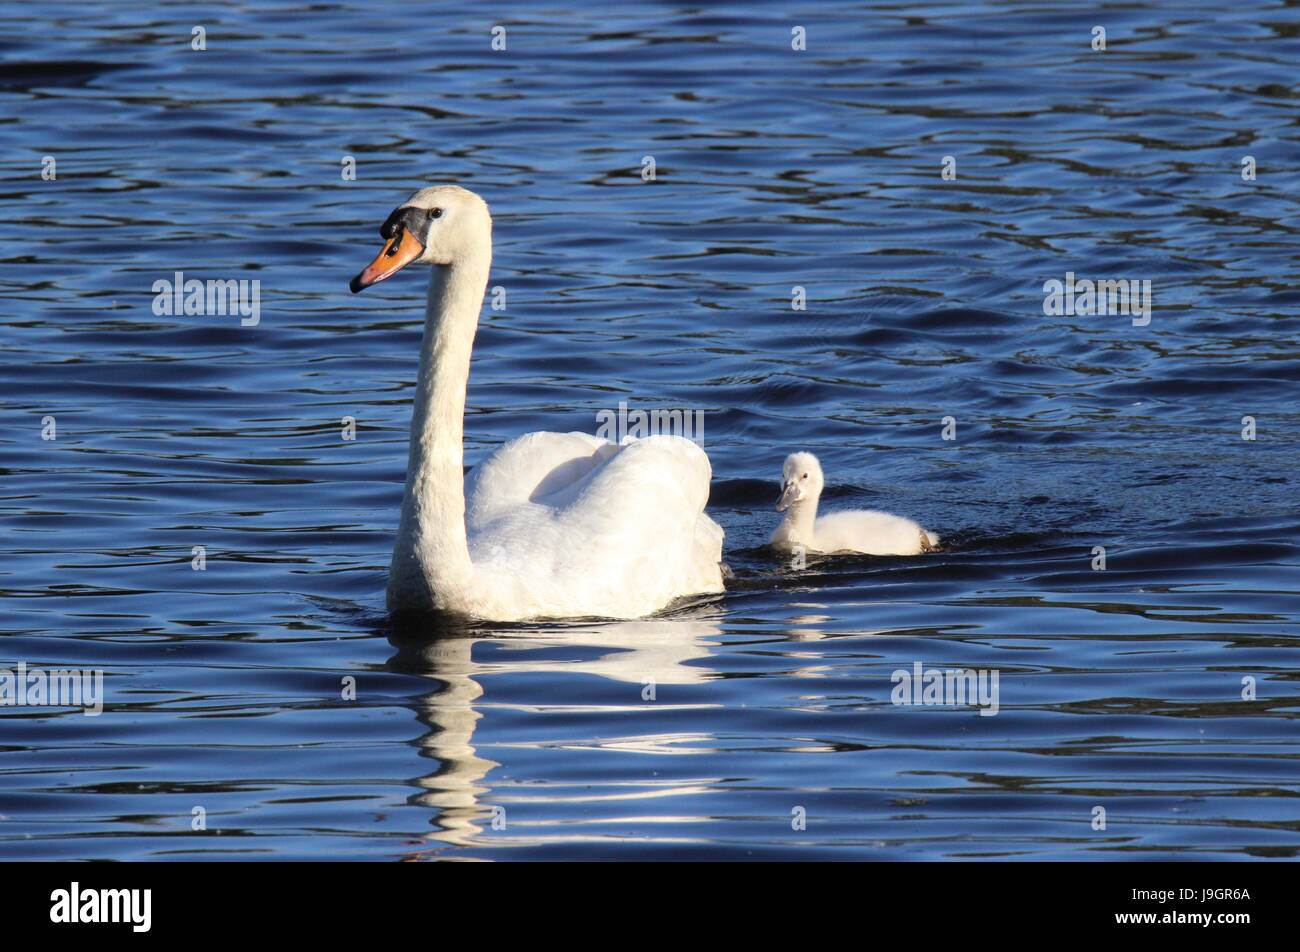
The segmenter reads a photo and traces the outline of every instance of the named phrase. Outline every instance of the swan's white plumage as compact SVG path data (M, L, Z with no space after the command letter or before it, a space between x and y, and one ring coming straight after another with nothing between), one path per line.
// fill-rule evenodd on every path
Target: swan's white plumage
M471 531L482 527L504 512L538 496L545 496L574 483L610 456L617 448L612 442L584 433L535 432L523 435L503 445L469 473L466 482L466 521Z
M651 614L683 595L721 592L721 528L703 512L712 474L706 455L695 443L677 436L654 436L617 445L585 434L533 433L515 439L470 474L467 486L467 520L470 557L483 585L499 606L493 613L530 617L598 617L635 618Z
M783 491L777 507L787 513L771 537L769 544L785 552L798 548L811 553L849 552L873 555L915 555L939 547L939 537L910 519L877 510L857 510L833 513L817 517L817 508L824 481L820 463L813 454L801 452L789 455L783 466L782 483Z
M409 260L433 265L412 421L410 453L402 511L388 585L388 608L400 612L438 610L494 621L581 617L640 618L662 609L681 597L722 592L721 528L704 513L712 474L707 457L699 446L679 436L654 436L617 445L583 433L531 433L502 446L465 478L463 470L463 419L473 340L491 265L491 218L483 199L455 185L421 189L389 218L386 248L354 282L355 291L395 273Z

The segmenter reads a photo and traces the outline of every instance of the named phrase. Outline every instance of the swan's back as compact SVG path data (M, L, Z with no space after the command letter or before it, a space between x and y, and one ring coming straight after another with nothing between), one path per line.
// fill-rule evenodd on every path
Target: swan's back
M653 613L681 596L722 591L721 560L722 529L704 514L712 472L706 455L696 444L677 436L653 436L619 446L585 434L541 434L523 436L503 447L470 476L467 504L470 556L494 617L640 617Z
M470 530L487 524L503 513L536 497L545 496L575 483L614 453L619 447L606 440L580 432L561 433L537 432L522 435L504 445L466 476L466 522Z

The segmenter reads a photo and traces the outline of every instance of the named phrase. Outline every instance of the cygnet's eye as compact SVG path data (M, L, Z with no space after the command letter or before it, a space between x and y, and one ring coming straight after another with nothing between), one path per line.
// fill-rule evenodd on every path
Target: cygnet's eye
M443 213L441 208L434 208L429 210L427 214L430 219L436 219L441 217Z
M801 477L803 479L807 479L808 477L808 473L804 473Z

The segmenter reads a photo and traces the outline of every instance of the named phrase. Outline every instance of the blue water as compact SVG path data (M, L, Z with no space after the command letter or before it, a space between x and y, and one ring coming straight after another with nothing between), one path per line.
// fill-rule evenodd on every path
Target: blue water
M471 4L80 5L65 12L0 2L0 340L0 664L102 669L108 702L98 718L67 708L0 707L0 857L13 859L426 858L1293 858L1300 850L1298 406L1300 310L1297 274L1300 11L1280 4L1165 3L1079 12L1065 4L821 4L792 18L775 5L511 7L508 17ZM405 273L355 298L346 283L378 250L377 226L416 186L466 184L492 204L503 311L484 310L470 381L466 464L530 429L595 431L597 412L618 406L701 409L732 581L728 594L645 622L459 627L437 620L396 631L383 612L383 590L401 497L425 276ZM825 509L864 506L905 513L945 536L945 550L918 558L823 558L798 569L765 549L782 457L795 448L817 452L829 474ZM998 671L1000 711L891 704L891 672L914 665ZM260 281L260 318L155 315L152 287L174 274ZM1066 275L1151 281L1152 317L1044 315L1043 283ZM491 26L506 26L506 50L491 50ZM790 49L794 25L806 26L807 50Z

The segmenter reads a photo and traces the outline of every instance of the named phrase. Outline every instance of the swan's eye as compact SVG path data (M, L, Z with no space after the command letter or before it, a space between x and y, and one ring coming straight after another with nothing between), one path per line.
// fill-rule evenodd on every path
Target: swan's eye
M443 212L441 208L434 208L428 211L428 217L431 219L436 219L441 217Z
M801 477L802 479L806 479L808 478L808 474L806 473L804 473Z

